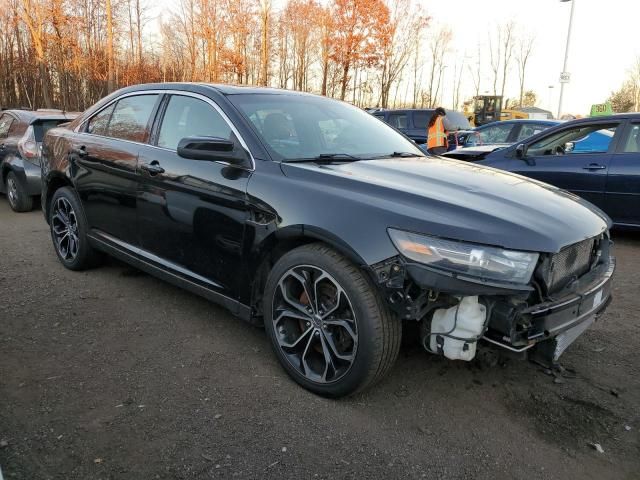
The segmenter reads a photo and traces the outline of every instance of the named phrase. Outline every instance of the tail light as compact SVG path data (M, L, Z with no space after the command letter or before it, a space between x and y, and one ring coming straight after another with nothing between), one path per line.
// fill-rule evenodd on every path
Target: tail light
M39 152L38 145L35 139L34 131L33 126L30 125L27 129L23 136L18 143L18 149L21 155L24 159L33 163L37 161L39 156Z

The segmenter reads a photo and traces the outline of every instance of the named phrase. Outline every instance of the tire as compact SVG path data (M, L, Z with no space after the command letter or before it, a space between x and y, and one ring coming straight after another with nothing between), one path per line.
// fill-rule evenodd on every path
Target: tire
M49 223L54 250L62 264L68 269L78 271L87 269L98 265L103 256L89 244L88 234L88 226L82 206L74 190L68 187L62 187L54 192L49 211Z
M377 382L391 369L398 355L402 333L402 321L393 316L371 281L364 272L336 251L323 244L316 243L299 247L285 254L274 266L267 281L264 298L264 316L265 328L278 360L287 372L298 384L319 395L336 398L361 391ZM315 297L319 300L316 307Z
M33 206L33 198L26 193L23 185L16 176L14 172L9 172L6 179L6 191L10 207L16 212L27 212L32 210Z

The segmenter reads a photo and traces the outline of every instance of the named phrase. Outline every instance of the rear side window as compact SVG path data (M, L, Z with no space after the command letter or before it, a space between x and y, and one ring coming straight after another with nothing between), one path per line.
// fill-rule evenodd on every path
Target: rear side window
M36 142L42 142L47 131L61 124L70 121L65 119L66 120L40 120L33 123L34 134Z
M107 136L119 139L137 142L144 142L148 136L149 120L158 97L157 93L149 95L141 95L126 97L118 101L111 117L107 130Z
M192 97L176 95L171 97L168 104L163 118L158 137L158 146L172 149L176 149L181 139L190 136L208 136L226 139L230 139L232 131L229 125L216 109L206 102Z
M92 134L106 136L108 124L115 106L115 104L113 104L108 107L102 110L91 118L88 123L86 132Z
M503 143L507 142L508 137L514 125L506 124L497 124L497 125L488 127L479 131L479 141L483 144L490 144Z
M388 123L392 126L399 129L406 129L407 127L407 116L404 112L400 114L390 114L389 116Z
M9 130L13 121L13 117L7 114L3 114L0 118L0 138L6 138L8 135Z
M548 125L538 124L522 124L520 131L516 140L517 141L523 140L539 133L549 127Z

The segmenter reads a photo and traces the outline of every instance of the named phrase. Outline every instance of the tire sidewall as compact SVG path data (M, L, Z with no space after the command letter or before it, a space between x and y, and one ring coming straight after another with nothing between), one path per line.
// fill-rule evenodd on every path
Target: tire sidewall
M5 187L7 194L7 199L11 208L16 212L22 212L23 196L25 195L22 189L22 186L15 173L11 171L7 175ZM15 201L11 201L10 189L9 185L10 181L15 184L16 196Z
M264 321L266 330L278 360L295 381L307 389L320 395L331 397L338 397L347 395L357 390L367 379L374 357L375 326L373 322L379 321L380 312L371 311L366 305L366 300L363 294L354 284L354 280L351 274L338 266L332 257L302 249L290 253L277 262L271 272L265 289L264 306ZM310 381L296 370L290 363L283 353L278 343L272 318L273 299L276 288L280 279L289 269L302 265L309 265L319 267L332 276L345 291L349 299L356 318L358 341L356 357L349 371L342 377L334 382L326 384L320 384ZM357 271L366 280L368 288L373 288L363 272Z

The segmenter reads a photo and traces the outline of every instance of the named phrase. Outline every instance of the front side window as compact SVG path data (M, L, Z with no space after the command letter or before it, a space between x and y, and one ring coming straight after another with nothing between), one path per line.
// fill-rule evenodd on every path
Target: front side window
M348 155L357 159L390 155L396 152L407 152L420 156L424 155L415 144L373 116L357 108L343 102L315 96L291 94L235 94L227 97L252 124L256 132L277 160L290 160L314 158L324 154Z
M420 129L422 130L426 130L429 121L434 111L433 110L429 111L415 111L413 114L413 120L414 128Z
M158 137L158 146L171 149L176 149L181 139L193 136L208 136L226 139L230 139L232 132L229 125L213 106L202 100L187 96L175 95L170 98L163 118Z
M125 97L118 101L109 122L106 135L110 137L137 142L144 142L148 136L148 129L150 117L158 97L157 93L149 95L140 95Z
M636 124L631 127L630 133L624 145L623 152L626 153L640 153L640 124Z
M3 114L0 118L0 138L6 138L8 135L9 130L13 121L13 117L7 114Z
M616 124L591 124L576 126L561 130L541 139L529 146L527 154L532 156L551 155L606 153L614 136L617 126Z

